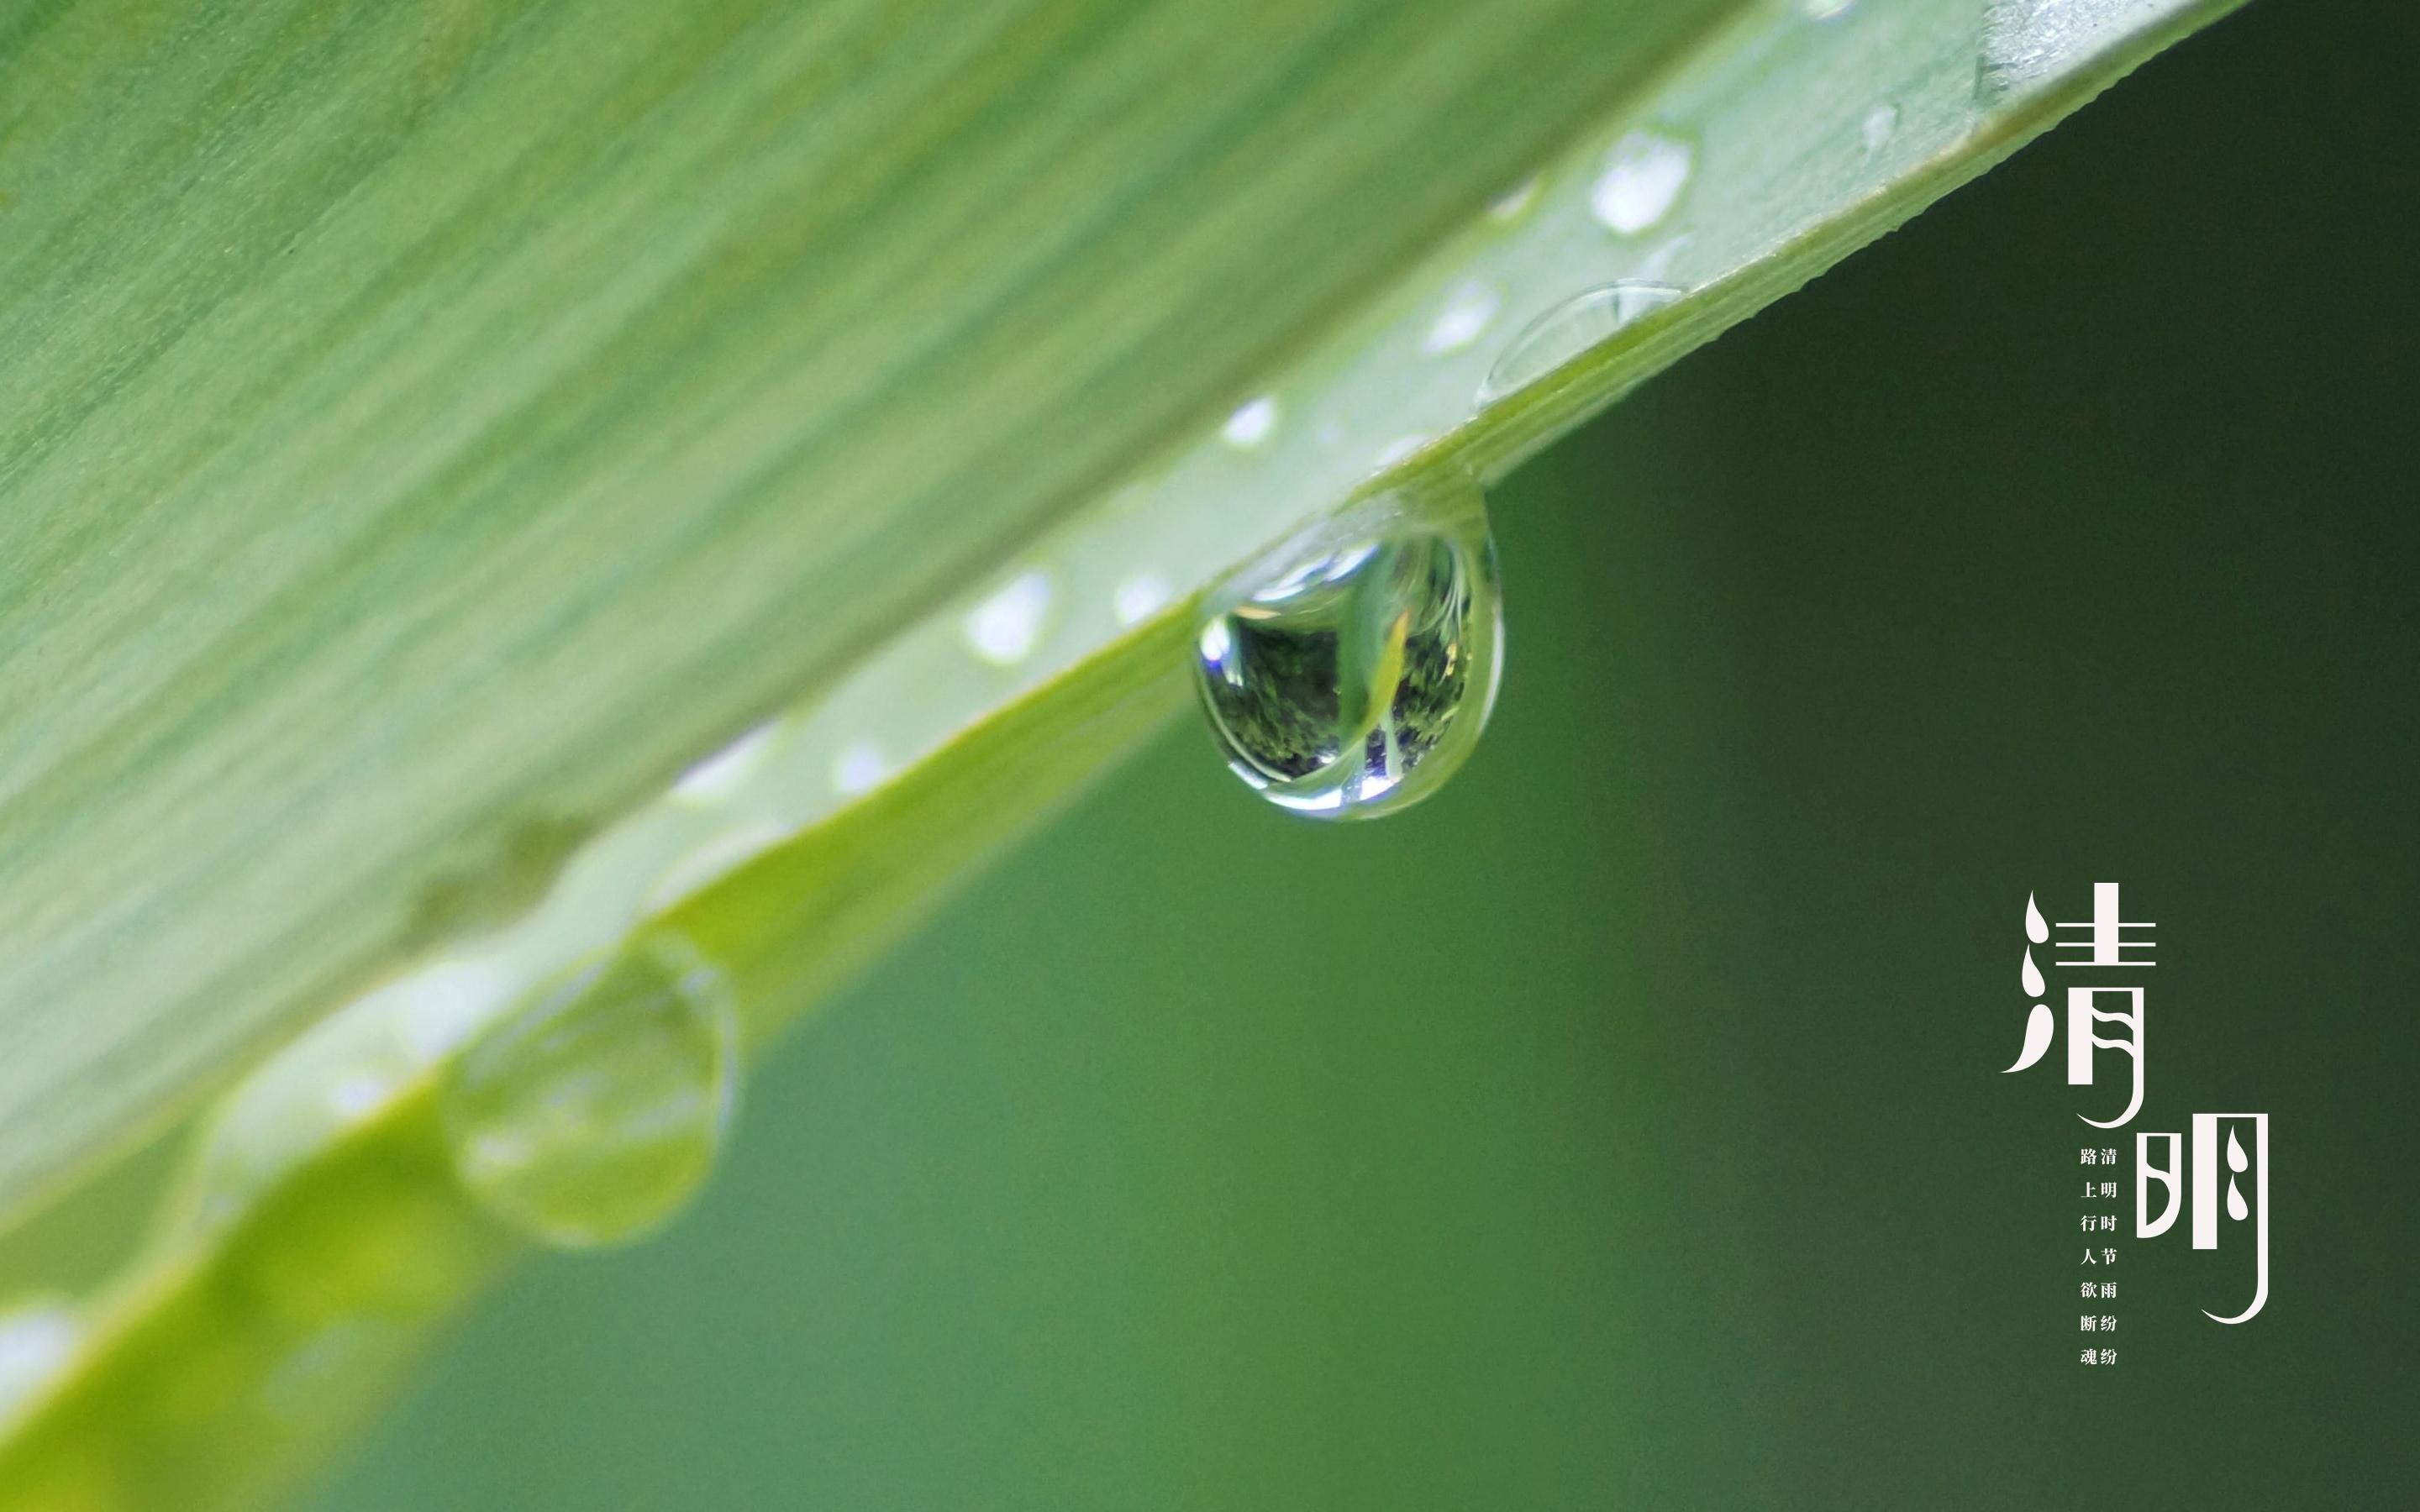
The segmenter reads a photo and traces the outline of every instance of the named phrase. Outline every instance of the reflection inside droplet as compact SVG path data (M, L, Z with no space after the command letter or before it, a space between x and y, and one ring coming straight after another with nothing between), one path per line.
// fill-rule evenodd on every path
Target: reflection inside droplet
M737 1019L718 974L683 941L654 935L561 979L501 1019L456 1057L441 1088L441 1113L458 1175L466 1190L496 1217L546 1243L573 1249L620 1243L643 1236L677 1212L707 1176L727 1124L736 1078Z
M1386 494L1321 526L1221 588L1196 640L1196 681L1214 733L1233 771L1272 802L1298 812L1326 817L1367 817L1399 810L1435 792L1468 754L1489 715L1500 671L1501 624L1493 547L1475 488L1435 497Z
M1519 332L1497 360L1478 391L1477 401L1481 407L1541 378L1651 312L1681 299L1683 291L1669 285L1637 281L1621 281L1582 292L1544 312Z

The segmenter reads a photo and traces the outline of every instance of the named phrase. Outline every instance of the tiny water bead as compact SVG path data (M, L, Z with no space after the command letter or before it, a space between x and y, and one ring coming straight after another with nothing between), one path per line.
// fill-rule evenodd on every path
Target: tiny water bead
M1461 285L1448 297L1423 340L1422 350L1434 355L1458 351L1476 342L1497 314L1501 300L1493 288L1476 282Z
M1899 129L1900 112L1896 104L1885 101L1871 106L1860 124L1860 138L1868 154L1878 152L1888 144Z
M0 1305L0 1424L5 1424L22 1404L36 1396L73 1356L85 1332L72 1307L64 1299L45 1296Z
M659 934L567 973L505 1015L457 1057L440 1090L442 1124L458 1177L468 1193L494 1216L545 1244L578 1249L617 1244L640 1238L672 1217L704 1183L728 1125L737 1074L736 1012L718 973L684 941Z
M1632 236L1656 225L1668 214L1687 184L1695 154L1688 141L1655 131L1635 130L1624 133L1610 148L1590 195L1595 218L1619 236Z
M843 797L856 797L871 791L889 776L889 764L879 748L869 742L860 740L845 748L834 757L830 778L834 792Z
M1172 590L1166 579L1156 573L1141 572L1122 579L1112 591L1112 608L1114 616L1120 627L1130 627L1151 618L1171 600Z
M1533 174L1489 201L1485 211L1489 218L1498 223L1508 223L1517 220L1536 201L1542 183L1542 176Z
M1016 577L969 611L962 625L968 645L979 658L997 667L1014 667L1030 656L1041 638L1052 598L1051 579L1039 570L1029 570Z
M1668 285L1638 281L1620 281L1577 294L1542 314L1517 334L1493 365L1478 392L1478 402L1483 406L1537 379L1646 315L1682 298L1682 290Z
M1249 401L1233 411L1221 427L1221 437L1227 443L1239 448L1249 449L1259 446L1273 433L1278 418L1278 406L1273 396L1264 395Z
M1365 818L1401 810L1437 790L1468 755L1488 717L1499 679L1502 636L1496 564L1482 504L1473 489L1439 498L1383 495L1310 532L1222 587L1196 640L1195 673L1205 714L1231 770L1270 801L1294 811L1325 818Z

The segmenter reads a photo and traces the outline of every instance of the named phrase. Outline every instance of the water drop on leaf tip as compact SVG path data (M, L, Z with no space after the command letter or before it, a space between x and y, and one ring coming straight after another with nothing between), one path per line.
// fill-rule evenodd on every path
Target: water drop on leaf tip
M1501 609L1494 548L1478 490L1461 486L1449 491L1384 493L1322 523L1241 572L1209 597L1210 611L1193 643L1196 685L1214 738L1233 773L1268 801L1297 813L1326 819L1365 819L1402 810L1435 793L1468 756L1492 709L1501 667Z

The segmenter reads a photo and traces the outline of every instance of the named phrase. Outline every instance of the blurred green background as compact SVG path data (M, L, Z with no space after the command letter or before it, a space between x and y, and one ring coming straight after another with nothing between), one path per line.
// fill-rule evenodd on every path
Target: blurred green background
M1159 1508L2409 1506L2413 1489L2411 1260L2414 698L2411 213L2412 22L2382 6L2269 0L2194 40L1984 181L1657 382L1517 478L1495 501L1510 621L1508 682L1490 737L1450 791L1399 821L1324 829L1267 810L1225 774L1199 728L1176 728L807 1030L748 1091L728 1168L681 1227L628 1255L533 1265L479 1316L319 1506L322 1512L719 1506ZM2024 1022L2016 972L2025 893L2070 919L2105 879L2158 928L2144 1129L2180 1129L2195 1110L2273 1114L2273 1300L2234 1330L2199 1316L2242 1304L2242 1253L2122 1240L2116 1368L2077 1365L2077 1111L2055 1063L2005 1078Z

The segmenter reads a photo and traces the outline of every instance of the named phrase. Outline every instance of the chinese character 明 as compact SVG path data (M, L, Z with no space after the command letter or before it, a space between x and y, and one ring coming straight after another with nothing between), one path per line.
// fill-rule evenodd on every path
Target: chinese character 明
M2205 1310L2206 1315L2222 1323L2241 1323L2257 1315L2265 1304L2269 1287L2269 1116L2265 1114L2195 1114L2192 1116L2191 1185L2192 1247L2196 1250L2216 1250L2219 1238L2217 1172L2220 1159L2219 1124L2224 1119L2249 1122L2255 1134L2253 1154L2247 1155L2235 1128L2227 1129L2224 1156L2228 1170L2224 1205L2231 1224L2254 1220L2255 1278L2253 1298L2243 1312L2228 1318ZM2136 1238L2155 1238L2167 1231L2185 1204L2183 1134L2143 1132L2136 1134ZM2149 1186L2155 1180L2165 1190L2165 1208L2155 1220L2149 1213ZM2248 1204L2239 1180L2253 1167L2254 1198ZM2151 1151L2155 1141L2166 1141L2165 1165L2154 1165Z

